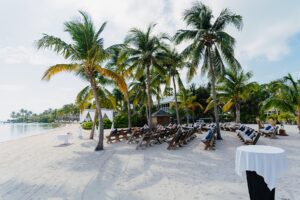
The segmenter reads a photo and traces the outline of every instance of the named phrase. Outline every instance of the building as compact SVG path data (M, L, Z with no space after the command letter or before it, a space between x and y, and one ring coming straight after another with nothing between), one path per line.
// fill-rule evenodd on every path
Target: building
M160 105L158 105L158 102L154 102L154 106L158 109L156 110L160 110L160 109L164 111L168 112L169 109L171 105L175 103L175 101L174 96L169 96L162 98L160 101ZM178 99L177 101L179 102Z
M272 108L268 110L263 113L267 116L276 115L280 115L280 111L279 110L275 108Z

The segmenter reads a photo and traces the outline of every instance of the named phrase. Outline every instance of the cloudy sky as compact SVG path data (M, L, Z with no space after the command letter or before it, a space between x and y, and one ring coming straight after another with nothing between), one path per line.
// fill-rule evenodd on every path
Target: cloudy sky
M11 0L7 1L1 0L0 5L0 22L1 26L0 37L0 121L8 118L11 111L25 108L36 112L40 112L48 108L55 108L67 103L73 102L78 91L88 84L71 75L62 74L55 77L49 82L41 82L41 77L47 66L65 62L62 58L48 51L37 51L34 46L34 42L41 37L42 33L54 35L69 40L68 36L63 31L63 23L78 16L78 10L85 10L91 15L96 25L109 21L103 35L106 46L122 42L129 29L133 27L145 28L149 23L154 22L158 23L157 32L166 32L173 35L177 29L186 28L182 18L182 12L191 6L194 0L61 0ZM224 8L229 8L235 12L242 15L244 19L244 29L239 32L231 28L227 30L237 39L236 56L246 70L250 70L254 72L253 80L263 83L281 77L289 72L298 77L300 72L300 12L300 3L296 0L277 1L271 0L221 0L202 1L213 9L215 17ZM193 81L201 85L206 81L201 78L197 78Z

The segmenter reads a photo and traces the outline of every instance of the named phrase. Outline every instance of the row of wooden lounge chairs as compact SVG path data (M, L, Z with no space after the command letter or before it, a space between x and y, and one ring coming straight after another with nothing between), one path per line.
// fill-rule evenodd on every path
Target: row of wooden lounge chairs
M235 132L240 126L242 124L238 123L232 122L227 122L225 123L220 123L220 129L222 130Z
M175 124L170 124L169 126L165 127L160 126L155 129L149 130L151 129L145 129L140 140L138 142L136 149L142 149L150 146L154 144L160 144L167 141L170 138L174 136L178 129L177 125Z
M253 129L244 125L241 125L236 131L237 135L244 144L249 145L255 145L259 139L261 135L261 133L256 131Z
M162 127L164 126L158 125L157 127L150 130L146 124L143 128L122 129L118 130L116 129L112 130L108 136L106 136L107 142L108 143L118 142L126 140L130 144L137 143L136 149L143 149L147 147L151 146L155 144L160 144L164 142L169 142L167 149L175 149L182 146L186 145L189 141L193 140L196 136L195 134L201 132L201 130L198 125L190 127L187 125L179 126L175 124L170 124L166 127Z

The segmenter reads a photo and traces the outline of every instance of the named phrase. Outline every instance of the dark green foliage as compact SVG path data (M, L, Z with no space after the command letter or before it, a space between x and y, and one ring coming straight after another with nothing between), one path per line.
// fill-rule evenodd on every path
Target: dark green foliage
M91 130L93 125L93 122L91 121L87 122L83 122L82 124L82 128L85 130Z
M104 130L105 129L110 129L112 125L112 123L108 118L104 118L103 121Z
M66 104L68 105L64 105L62 108L56 109L50 109L46 110L39 114L36 114L31 111L25 110L27 109L22 109L18 112L12 112L11 115L11 120L7 120L15 123L29 123L33 122L46 123L51 123L57 121L71 122L75 120L79 121L79 109L76 105L72 104Z
M119 114L114 117L114 124L115 128L126 128L128 125L128 119L127 114L121 113Z

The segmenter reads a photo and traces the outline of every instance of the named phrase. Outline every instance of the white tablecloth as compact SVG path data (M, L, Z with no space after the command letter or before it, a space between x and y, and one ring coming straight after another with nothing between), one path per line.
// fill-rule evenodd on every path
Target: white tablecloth
M242 146L237 148L236 153L236 157L235 170L238 175L241 176L243 175L245 171L255 171L259 175L263 177L270 190L276 187L276 179L282 175L287 169L287 161L284 149L270 146L258 145L250 145L248 146Z

